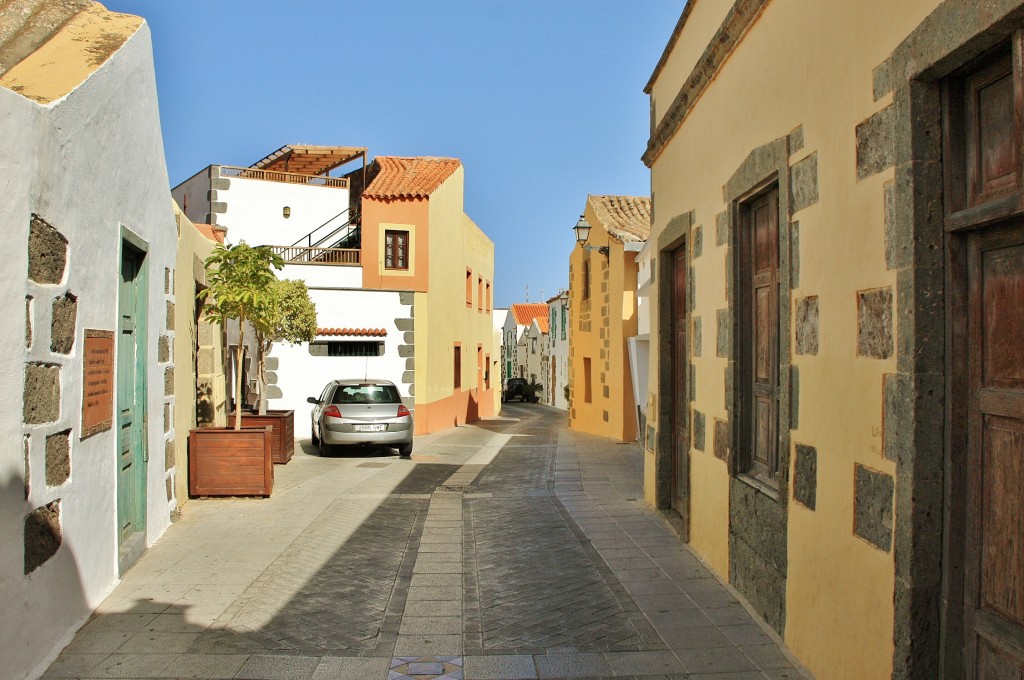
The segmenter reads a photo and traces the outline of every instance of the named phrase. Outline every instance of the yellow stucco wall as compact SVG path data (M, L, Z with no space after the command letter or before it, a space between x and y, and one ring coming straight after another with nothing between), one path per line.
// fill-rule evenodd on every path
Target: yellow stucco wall
M593 227L587 244L596 247L607 246L611 249L608 258L598 252L575 247L569 259L573 278L570 288L571 329L570 340L570 382L571 388L570 429L622 441L637 440L635 407L628 361L627 338L637 335L636 302L636 253L624 252L623 244L608 236L588 202L584 216ZM590 262L589 330L584 330L587 318L586 305L582 299L582 271L585 258ZM591 402L585 400L585 358L591 359ZM602 328L606 328L609 345L605 353ZM607 314L602 314L603 308L607 308Z
M198 231L176 205L174 207L178 225L178 241L173 282L175 299L174 315L175 331L173 342L174 380L174 402L175 460L177 468L175 478L175 493L179 507L188 500L188 432L196 426L197 383L195 353L197 337L195 292L197 276L205 278L205 269L199 270L199 262L204 262L216 245ZM216 405L215 424L226 425L224 365L220 360L220 352L215 352L213 364L213 389L212 402ZM220 348L219 332L214 334L215 347Z
M895 177L892 168L858 182L856 177L855 126L893 101L890 94L874 102L871 73L935 6L937 1L823 3L816 0L771 1L651 168L655 204L654 241L672 218L692 210L703 231L703 254L692 261L697 295L692 313L703 320L703 353L691 359L696 367L696 408L707 415L706 451L691 451L691 542L718 574L728 575L729 475L725 464L713 457L713 419L726 419L724 380L727 361L715 354L716 313L727 306L726 278L727 248L715 244L715 216L727 208L721 189L751 151L802 126L805 146L790 158L790 165L816 152L819 202L791 216L799 224L800 286L790 292L791 301L811 294L819 297L820 327L818 355L793 355L792 363L800 369L799 428L791 431L791 444L804 443L817 448L817 504L813 512L789 499L785 642L820 680L871 680L891 677L894 568L892 552L884 552L852 534L855 463L894 476L896 466L881 455L882 376L896 371L896 361L857 357L857 291L896 285L895 273L885 268L882 185ZM700 11L711 0L698 0L691 20L655 86L660 115L682 85L692 64L721 19ZM659 359L653 336L650 384L656 391ZM659 325L656 289L652 293L652 336ZM652 485L654 476L648 468L644 478Z
M482 346L483 356L492 354L492 319L485 302L482 309L478 302L476 279L480 276L494 288L494 247L492 242L463 211L464 170L460 167L429 198L430 265L427 293L416 293L415 314L417 432L428 432L494 414L494 391L500 389L500 378L491 370L490 390L478 388L477 346ZM453 389L455 342L461 342L461 390ZM473 282L472 305L466 306L466 269L471 270Z

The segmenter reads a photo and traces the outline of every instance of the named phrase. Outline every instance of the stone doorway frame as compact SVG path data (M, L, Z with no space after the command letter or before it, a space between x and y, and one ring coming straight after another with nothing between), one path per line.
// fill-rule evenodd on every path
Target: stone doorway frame
M959 542L956 513L951 513L952 462L959 453L961 431L952 404L953 357L947 354L947 319L953 318L951 305L956 294L952 287L962 258L960 237L945 233L943 200L944 190L941 80L1006 39L1024 23L1024 5L1018 0L945 0L911 32L872 74L876 101L892 93L891 165L895 165L895 183L886 191L887 237L891 268L897 271L897 372L885 380L883 431L885 457L897 462L894 540L895 577L893 678L899 680L955 680L963 676L957 622L963 594L957 584L957 565L951 562ZM941 550L944 560L934 558Z

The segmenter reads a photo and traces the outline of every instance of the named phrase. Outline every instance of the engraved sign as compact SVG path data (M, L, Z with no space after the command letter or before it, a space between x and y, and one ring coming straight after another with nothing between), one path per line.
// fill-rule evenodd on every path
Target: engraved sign
M114 332L110 331L85 329L83 366L82 439L112 428L114 385Z

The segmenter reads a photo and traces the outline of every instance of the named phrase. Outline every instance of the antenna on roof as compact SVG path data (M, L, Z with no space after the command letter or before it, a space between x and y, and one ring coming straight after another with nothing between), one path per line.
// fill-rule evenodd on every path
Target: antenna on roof
M528 283L525 288L525 302L529 303L529 288Z

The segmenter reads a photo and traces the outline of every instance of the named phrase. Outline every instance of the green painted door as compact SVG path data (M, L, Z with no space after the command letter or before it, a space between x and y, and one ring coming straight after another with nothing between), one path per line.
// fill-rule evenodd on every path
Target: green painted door
M142 268L143 255L123 245L119 287L119 320L117 354L118 471L117 490L117 508L120 545L132 536L144 530L144 513L146 493L145 480L145 441L143 435L143 422L145 411L145 373L143 285Z

